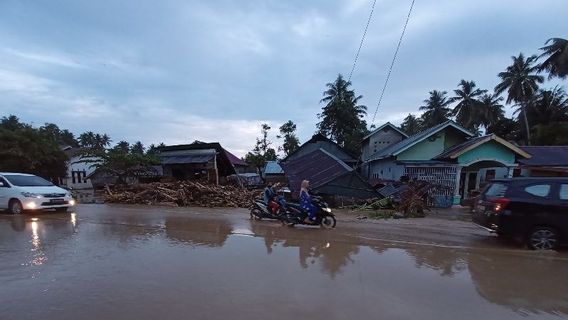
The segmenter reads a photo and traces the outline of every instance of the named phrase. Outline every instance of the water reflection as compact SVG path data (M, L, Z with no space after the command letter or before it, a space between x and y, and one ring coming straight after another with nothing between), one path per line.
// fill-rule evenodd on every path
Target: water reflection
M443 276L452 276L465 270L467 266L465 259L465 254L461 251L450 249L441 249L436 247L426 246L420 247L407 247L404 249L407 254L412 257L416 264L417 268L425 267L436 271Z
M341 273L342 269L354 261L352 257L359 253L359 246L350 242L348 238L326 230L299 228L276 227L252 221L251 228L255 235L263 238L268 255L271 254L275 248L279 246L284 247L298 247L298 253L299 263L303 268L307 268L311 265L320 265L323 271L329 274L332 278Z
M195 246L220 247L224 245L232 231L232 226L228 221L224 220L188 219L184 217L174 217L172 216L165 219L165 226L166 236L171 240L188 244Z
M467 256L467 264L469 272L479 294L487 300L499 305L505 306L521 314L536 313L544 311L548 313L568 315L568 274L567 261L539 256L520 257L513 255L503 255L497 254L487 255L472 253Z
M37 266L43 264L48 260L41 246L41 241L38 232L38 227L39 229L37 218L32 218L31 225L32 233L31 242L32 246L31 250L33 259L30 262L30 263Z
M3 222L9 219L9 225L15 233L0 232L0 239L2 245L13 250L21 250L29 253L25 255L25 261L20 261L20 265L27 265L40 266L45 264L48 260L47 249L51 248L58 242L77 232L78 223L76 213L67 214L41 213L42 212L31 215L25 214L19 215L3 216L0 224L4 224Z

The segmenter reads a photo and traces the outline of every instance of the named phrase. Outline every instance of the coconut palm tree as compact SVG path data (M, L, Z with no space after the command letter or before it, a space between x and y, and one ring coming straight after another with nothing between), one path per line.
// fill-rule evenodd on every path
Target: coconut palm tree
M501 81L495 88L495 93L500 94L507 91L507 96L506 103L516 102L524 110L526 104L538 90L538 84L544 82L544 77L537 75L538 67L533 65L537 58L535 55L525 58L521 52L517 57L512 56L513 64L507 67L505 71L498 74ZM530 130L526 112L522 112L526 133L526 138L527 144L530 144Z
M531 120L531 127L537 125L542 124L546 125L564 121L568 121L568 97L563 88L557 86L550 90L540 90L527 105L526 111L528 116ZM522 110L517 110L517 112L522 112Z
M484 126L486 130L500 121L504 116L504 106L500 103L503 99L502 97L492 94L486 94L488 93L482 95L479 99L479 103L478 108L479 124Z
M425 104L418 109L425 112L421 116L424 129L425 128L429 128L444 122L448 120L451 112L451 110L448 106L452 103L446 97L447 93L448 92L444 91L433 90L429 92L430 97L422 102Z
M555 76L560 78L564 78L568 76L568 40L560 38L552 38L546 41L545 46L540 48L543 52L538 58L546 57L545 61L538 66L540 71L545 70L549 72L549 79Z
M317 124L319 132L329 137L340 145L355 153L360 151L360 141L367 132L366 122L363 119L367 111L367 107L358 103L362 96L356 95L354 91L350 89L351 82L345 80L340 73L335 81L326 84L327 90L323 92L323 97L320 102L325 103L321 113L317 116L322 120Z
M408 115L403 121L401 125L401 129L407 134L411 136L421 131L422 127L422 119L411 114L408 114Z
M476 85L474 81L466 81L462 79L458 85L458 89L454 90L455 96L449 99L450 102L458 102L452 111L452 115L456 116L456 121L465 128L476 130L481 124L480 122L479 97L487 91L476 88Z

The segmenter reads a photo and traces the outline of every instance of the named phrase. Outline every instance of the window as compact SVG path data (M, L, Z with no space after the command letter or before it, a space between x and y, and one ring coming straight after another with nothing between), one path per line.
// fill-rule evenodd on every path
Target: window
M543 185L535 185L529 186L524 189L526 192L535 196L544 197L548 196L549 192L550 192L551 186L546 184L541 184Z
M491 183L485 192L485 196L490 197L504 197L507 190L507 185L502 183Z
M568 184L561 184L560 189L559 196L561 200L568 200Z

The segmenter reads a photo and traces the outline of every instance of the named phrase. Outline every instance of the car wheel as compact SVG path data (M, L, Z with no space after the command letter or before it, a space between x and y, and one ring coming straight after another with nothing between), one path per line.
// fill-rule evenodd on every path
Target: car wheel
M546 227L538 227L533 230L530 234L528 238L528 245L531 249L536 250L553 250L557 247L558 243L558 234L554 229Z
M16 199L14 199L10 201L9 204L8 212L12 214L20 214L24 212L23 207L20 201Z

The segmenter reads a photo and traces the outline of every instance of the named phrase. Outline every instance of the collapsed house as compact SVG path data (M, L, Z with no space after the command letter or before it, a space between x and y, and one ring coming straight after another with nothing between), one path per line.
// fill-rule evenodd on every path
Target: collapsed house
M320 148L302 156L296 157L292 160L281 163L288 181L289 188L296 197L299 193L302 180L310 180L310 188L312 192L323 195L365 199L379 196L376 192L363 177L361 177L357 171L340 159L328 151Z
M160 148L160 154L159 154L164 176L174 178L178 180L203 180L208 182L217 184L226 182L227 177L231 175L235 175L237 171L231 159L239 159L223 148L218 142L208 143L196 141L196 142L189 144L167 146Z

